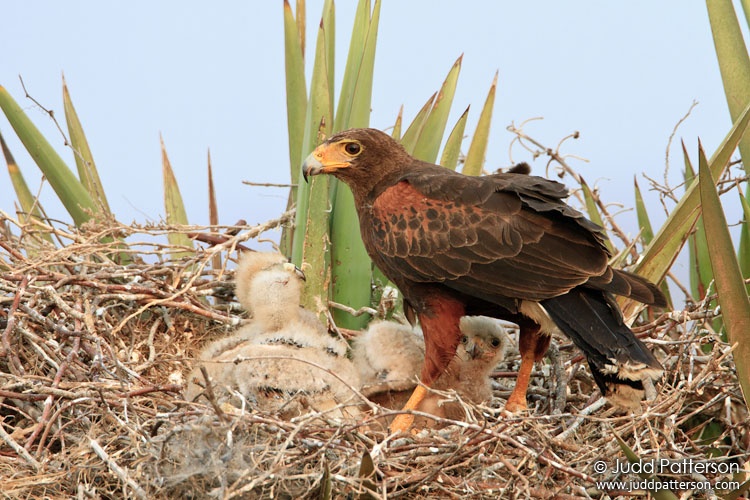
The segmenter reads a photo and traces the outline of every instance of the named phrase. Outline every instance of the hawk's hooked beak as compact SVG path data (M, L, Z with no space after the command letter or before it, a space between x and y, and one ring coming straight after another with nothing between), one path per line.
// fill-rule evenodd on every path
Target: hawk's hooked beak
M308 183L308 177L321 174L330 174L339 169L351 167L350 158L341 153L340 144L321 144L304 161L302 167L302 172L304 180Z

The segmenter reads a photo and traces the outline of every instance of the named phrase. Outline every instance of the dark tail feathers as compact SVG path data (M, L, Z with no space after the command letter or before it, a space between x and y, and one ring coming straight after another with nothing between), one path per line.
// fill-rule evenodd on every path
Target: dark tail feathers
M602 292L583 288L577 288L564 295L543 301L542 305L556 324L574 343L585 355L597 384L605 395L614 402L629 407L635 406L642 399L644 390L643 379L657 380L661 375L663 367L651 352L633 333L623 322L617 305Z
M609 268L606 273L600 276L589 279L586 285L597 289L606 291L614 294L631 298L645 304L661 307L667 306L667 302L665 297L661 290L655 285L646 279L633 273L621 270Z

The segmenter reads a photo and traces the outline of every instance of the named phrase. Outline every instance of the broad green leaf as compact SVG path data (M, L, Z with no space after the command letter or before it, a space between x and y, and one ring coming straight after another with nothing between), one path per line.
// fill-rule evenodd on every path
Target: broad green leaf
M590 220L603 228L605 228L604 222L602 218L592 192L590 188L583 178L584 177L580 177L580 182L582 189L585 203ZM616 251L612 243L608 238L605 243L611 254L615 255Z
M701 286L701 279L698 265L696 232L694 230L690 235L687 241L688 249L688 266L690 290L692 296L696 301L700 300L706 288ZM684 141L681 140L685 167L684 176L686 190L693 182L697 182L696 175L685 146ZM696 224L701 221L700 216Z
M739 23L731 0L707 0L706 4L723 84L731 119L737 121L742 112L750 103L750 60ZM745 172L750 174L750 137L745 137L740 142L739 147L742 158L747 160L744 163Z
M715 280L715 284L729 343L736 346L733 354L738 378L746 403L750 403L750 303L736 256L728 226L715 185L714 179L702 148L699 143L699 179L700 195L705 223L707 245L710 253L710 260Z
M335 181L336 185L330 232L331 237L332 287L331 299L335 302L345 304L355 309L371 305L372 264L360 235L358 218L352 194L346 186ZM340 97L340 106L345 106L337 110L337 123L342 129L368 127L369 123L371 103L375 50L381 1L377 0L371 16L369 0L360 0L352 36L352 41L344 80L345 84ZM345 328L358 329L365 327L369 320L369 315L355 317L343 311L334 310L333 314L336 324Z
M304 31L304 12L299 11L299 1L296 22L288 0L284 1L285 66L286 78L287 122L289 144L290 174L291 184L299 183L299 171L302 160L302 144L306 122L305 117L307 106L307 92L305 83L304 52L302 46L304 40L298 23L302 23L302 31ZM296 189L292 188L293 194Z
M7 166L10 178L23 213L19 218L24 223L32 223L35 221L45 221L43 211L38 199L32 194L15 160L1 133L0 136L0 144ZM46 231L42 231L38 234L50 244L54 244L51 235Z
M372 285L372 264L360 235L358 216L355 207L352 193L348 187L340 182L336 189L330 235L332 244L331 250L332 274L332 293L331 297L334 302L345 304L355 309L371 305ZM365 314L356 317L344 311L336 309L333 312L334 320L338 326L350 329L360 329L365 327L371 318Z
M330 278L330 235L331 191L332 179L328 175L311 178L310 183L300 182L298 190L292 258L294 263L302 268L306 273L307 278L302 297L302 305L316 312L322 312L328 305L323 303L321 297L327 298L329 294ZM315 57L309 97L301 158L305 158L321 141L324 136L329 133L333 120L332 104L333 100L332 83L329 79L329 46L326 38L333 35L333 27L326 24L332 17L330 1L326 3L316 42Z
M28 221L31 215L43 220L38 200L32 193L27 184L1 133L0 136L0 144L7 166L9 175L18 200L24 213L23 221Z
M164 199L166 216L165 218L168 225L187 225L188 221L185 208L178 184L169 160L167 154L163 139L160 134L160 141L162 156L162 167L164 190ZM171 245L193 248L193 241L184 233L169 231L166 236ZM170 254L174 260L192 255L190 251L185 250Z
M304 60L306 37L306 4L305 0L297 0L295 12L296 12L296 21L298 34L298 38L301 49L302 56Z
M637 217L640 229L640 236L644 249L653 239L653 231L649 216L638 184L636 178L634 178L635 198L636 209ZM660 288L666 299L668 304L673 304L668 283L663 281Z
M685 193L643 254L641 259L635 267L634 271L646 279L658 284L664 277L682 248L700 213L700 196L695 183L687 187ZM727 136L709 161L709 167L714 178L719 178L723 170L728 163L750 121L750 106L748 106L735 123ZM625 318L632 318L641 306L636 302L625 298L621 303Z
M632 464L639 464L644 462L625 442L620 436L615 433L613 433L628 461ZM678 500L678 497L673 494L669 489L649 489L648 491L655 500ZM645 480L651 480L660 481L658 476L645 472L641 472L637 475Z
M418 140L437 94L437 92L430 97L417 114L401 138L401 142L406 151L412 154L416 146Z
M328 78L326 45L325 41L326 33L321 22L318 32L309 101L306 106L305 125L299 164L295 167L299 171L303 159L319 144L321 139L320 135L326 133L332 122L332 104ZM299 175L295 220L295 229L292 248L292 261L298 266L302 267L306 226L309 216L311 189L312 183L304 183ZM328 190L317 189L316 196L325 196L325 203L328 203ZM317 181L317 185L322 185L322 181ZM319 217L324 218L325 211ZM328 225L327 217L324 225ZM308 285L305 289L313 289ZM320 200L315 203L321 205Z
M334 133L345 129L366 126L353 124L350 119L358 84L368 85L366 82L360 82L360 68L365 64L363 60L370 23L370 2L366 0L359 0L355 15L349 49L336 114L333 131ZM369 68L369 87L371 93L372 79L372 67ZM369 108L366 114L369 118ZM363 72L367 70L363 67Z
M644 247L652 241L653 237L653 231L649 216L636 178L634 176L635 205L638 224L641 231L640 236Z
M470 107L467 107L463 114L458 119L446 141L442 154L440 164L445 167L455 171L457 166L460 154L463 137Z
M330 105L333 110L334 101L334 87L335 75L334 71L335 61L335 5L333 0L324 0L322 24L324 28L325 35L324 39L326 56L326 63L327 79L329 87L330 97ZM331 121L326 124L326 128L329 134L332 133L334 122ZM333 113L331 113L331 120L335 119Z
M401 141L401 135L403 116L403 104L399 110L397 117L392 130L392 136L396 141Z
M303 142L305 130L305 119L307 107L307 92L305 80L304 55L305 39L305 0L298 0L296 10L296 21L288 0L284 1L285 78L286 84L288 142L289 146L290 176L291 187L289 193L286 210L291 209L297 199L297 187L300 181L299 174L303 150ZM294 225L284 225L279 243L280 251L286 255L291 255L294 236Z
M750 203L748 199L750 196L750 185L749 183L744 197L740 191L739 196L743 212L743 217L744 221L741 229L739 249L738 254L738 258L742 271L742 275L744 279L750 278L750 230L747 228L750 223ZM748 283L746 287L750 294L750 283Z
M33 159L45 176L77 226L79 227L92 218L92 214L98 213L98 209L85 188L49 143L26 115L4 87L0 86L0 106L11 125Z
M219 223L218 209L214 184L212 170L212 165L211 161L210 150L207 151L207 168L208 184L209 216L209 225L218 225Z
M78 171L79 178L91 197L98 206L100 212L111 215L111 211L90 148L68 90L65 80L63 75L63 101L66 120L70 141Z
M381 7L381 0L375 0L374 6L367 29L367 34L361 58L361 64L358 70L357 82L351 102L351 109L349 118L346 128L365 127L369 126L372 96L375 54ZM365 4L369 15L370 0L360 0Z
M463 56L460 56L453 65L445 79L432 104L432 108L427 117L414 149L413 156L429 163L435 163L445 131L457 84Z
M208 208L209 214L209 224L216 227L219 223L218 207L217 204L215 188L213 179L210 149L207 154L207 165L208 187L208 196L209 204ZM212 262L212 266L214 270L220 270L222 267L222 258L220 253L216 253L213 257Z
M462 172L467 175L481 175L483 169L489 138L490 127L498 79L498 73L496 72L482 111L481 111L474 135L467 153L465 163Z
M330 203L329 198L333 179L329 176L316 176L310 179L310 197L308 210L302 212L298 212L298 221L300 213L305 215L304 225L306 229L304 233L297 232L298 237L304 234L302 251L301 266L306 276L305 287L302 295L301 304L306 308L319 314L326 310L328 305L325 301L330 296L331 278L331 267L330 252L331 238L329 225L330 221Z

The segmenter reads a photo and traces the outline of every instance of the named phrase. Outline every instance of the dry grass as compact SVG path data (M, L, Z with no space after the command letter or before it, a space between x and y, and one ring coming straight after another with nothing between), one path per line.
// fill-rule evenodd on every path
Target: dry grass
M739 391L730 350L703 323L712 313L699 308L665 314L636 329L660 356L667 370L656 401L638 415L622 415L602 402L576 350L563 339L541 366L529 392L532 409L529 416L506 418L498 410L512 385L518 357L510 356L495 375L495 397L489 407L467 406L468 423L441 422L444 428L425 430L414 436L388 437L371 417L341 424L316 414L289 421L248 408L235 411L183 401L181 394L185 374L192 368L191 358L205 341L227 334L241 321L241 312L232 307L231 271L211 268L214 254L231 255L237 246L285 220L245 229L220 245L195 251L191 260L172 263L167 256L178 249L159 242L166 231L207 232L207 228L181 228L124 226L88 227L84 233L54 229L60 248L45 248L29 229L3 215L6 230L0 241L0 492L10 498L271 498L316 497L330 487L333 498L357 495L390 498L590 498L643 497L643 492L598 491L595 483L613 475L594 472L593 463L603 459L610 468L625 457L614 436L619 436L643 459L667 458L704 460L712 455L747 468L750 455L748 415ZM125 266L112 263L112 254L129 254L134 262ZM105 236L127 237L128 244L100 243ZM371 456L375 473L363 479L367 467L362 456ZM696 475L676 474L675 479L696 480ZM709 482L731 477L707 474Z

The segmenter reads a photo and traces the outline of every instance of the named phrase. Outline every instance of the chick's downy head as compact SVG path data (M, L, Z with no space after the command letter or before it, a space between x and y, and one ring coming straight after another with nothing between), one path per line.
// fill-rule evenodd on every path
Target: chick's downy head
M282 254L263 252L247 252L241 257L235 276L235 290L238 300L246 310L250 312L256 325L273 331L292 321L300 320L300 298L304 276L302 272L293 265Z
M509 340L504 328L495 320L487 317L477 316L467 316L460 319L460 327L462 334L456 353L459 363L472 366L474 371L488 371L494 368L503 357L509 344Z

